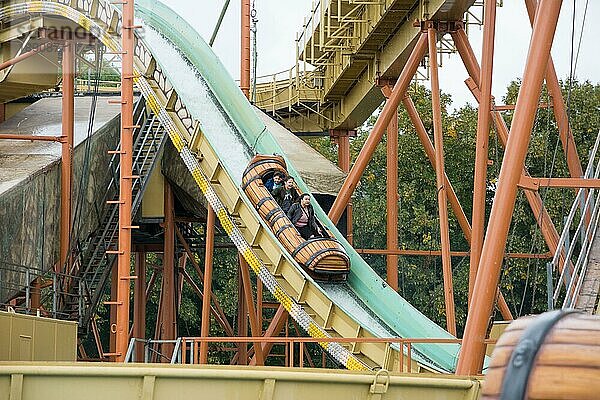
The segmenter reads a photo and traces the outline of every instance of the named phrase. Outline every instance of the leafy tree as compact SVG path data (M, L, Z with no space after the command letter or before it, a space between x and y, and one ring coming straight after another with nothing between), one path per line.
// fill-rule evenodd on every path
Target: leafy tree
M399 197L399 247L405 249L439 250L439 223L435 174L404 108L399 107L398 193ZM477 108L467 105L452 112L448 111L451 101L450 95L443 94L441 104L446 172L470 221L472 212L473 175L477 121ZM386 162L386 138L383 137L362 177L354 198L354 226L355 248L386 248L385 184ZM415 257L401 256L399 263L399 292L410 302L440 325L445 326L445 313L441 261L440 257ZM515 315L543 312L546 308L546 269L544 260L518 259L506 259L503 267L501 287ZM597 110L600 99L600 86L585 82L562 83L564 97L569 99L569 114L581 162L585 168L590 150L600 127L600 117ZM526 163L531 176L568 176L553 114L551 108L541 108L537 113ZM530 208L521 192L516 201L506 252L548 252L547 248ZM466 317L468 286L469 261L468 257L452 257L453 278L458 330L462 333ZM562 217L571 205L574 195L572 190L550 189L539 192L560 233ZM489 155L492 165L488 168L487 217L491 208L504 150L492 127L489 138ZM430 91L421 86L412 86L409 92L433 143L433 131ZM469 247L454 214L449 207L451 250L468 251ZM377 117L377 113L358 130L358 135L351 143L351 157L355 159L363 145ZM336 162L336 148L326 138L308 140L310 144L331 160ZM385 257L366 254L365 258L381 276L385 277ZM515 81L509 85L504 103L515 104L521 82ZM545 88L540 100L551 103ZM506 113L505 119L510 127L512 113Z

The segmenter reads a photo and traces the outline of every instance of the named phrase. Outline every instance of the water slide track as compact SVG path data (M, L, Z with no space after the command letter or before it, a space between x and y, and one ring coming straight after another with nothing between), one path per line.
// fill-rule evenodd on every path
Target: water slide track
M149 0L137 0L136 14L143 29L138 31L135 50L136 85L145 98L147 104L159 118L189 171L215 212L223 228L265 286L311 337L395 337L452 339L451 335L426 317L388 286L369 266L344 239L319 206L315 204L315 213L346 249L351 261L351 270L345 283L326 284L314 281L282 247L241 189L242 173L255 154L277 154L285 157L289 172L303 192L309 190L284 153L210 48L190 25L162 3ZM27 15L58 15L72 20L96 36L112 52L120 52L120 26L119 11L105 0L16 1L0 9L0 20ZM356 370L381 368L398 369L399 346L380 343L356 343L345 347L338 343L320 343L332 357L349 369ZM455 344L415 344L412 348L413 369L418 365L428 370L440 372L453 372L460 347Z

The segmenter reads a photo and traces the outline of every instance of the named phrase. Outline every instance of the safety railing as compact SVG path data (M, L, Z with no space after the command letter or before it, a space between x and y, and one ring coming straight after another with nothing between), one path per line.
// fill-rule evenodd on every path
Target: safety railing
M295 37L296 59L293 68L256 78L251 91L253 95L252 100L262 109L275 115L279 111L294 112L294 115L317 115L331 121L334 117L325 111L329 104L324 97L339 76L354 61L350 55L356 53L367 39L374 26L378 26L378 21L374 21L372 15L382 18L393 2L389 0L319 0L313 2L308 16L304 18L302 27ZM476 1L465 13L464 19L466 26L483 24L483 1ZM440 35L438 47L440 55L437 59L441 66L443 60L442 54L452 54L456 52L456 47L448 35ZM429 15L428 2L423 0L416 0L407 10L407 15L416 10L424 19ZM429 80L429 66L426 64L417 71L415 80ZM497 0L497 7L503 7L503 0ZM378 8L377 12L369 11L369 6ZM310 104L311 100L319 105Z
M422 338L402 338L398 337L390 338L324 338L302 337L182 337L175 340L150 340L134 338L130 340L125 362L142 362L146 363L157 362L168 362L174 364L200 364L200 349L202 342L211 345L211 351L237 353L241 346L255 345L259 344L282 345L284 352L284 366L302 368L307 366L312 367L331 368L332 364L327 365L327 353L319 344L333 342L348 346L357 346L364 344L384 343L390 345L396 345L398 349L403 349L399 353L397 372L411 372L410 366L412 365L415 345L426 344L456 345L462 343L462 339ZM321 365L313 361L307 345L314 345L313 349L320 351ZM493 345L497 341L492 339L485 339L485 345ZM159 347L166 344L170 346L170 350L166 352ZM136 357L136 353L143 354L143 358ZM247 351L250 356L251 351Z
M58 273L52 270L47 271L42 269L0 261L0 307L4 308L9 307L20 313L41 315L49 317L63 319L70 316L60 311L60 304L73 295L61 289L64 285L60 283L69 280L76 281L77 277L62 273Z
M596 189L586 189L580 188L577 193L568 215L565 220L565 224L558 243L557 250L551 262L547 264L548 272L548 308L552 309L559 306L563 308L573 308L576 304L586 273L591 249L598 226L600 214L600 192ZM600 132L590 153L589 160L584 177L598 179L600 175L600 158L596 159L598 148L600 144ZM552 272L561 270L555 284L553 283ZM557 304L564 293L562 304Z

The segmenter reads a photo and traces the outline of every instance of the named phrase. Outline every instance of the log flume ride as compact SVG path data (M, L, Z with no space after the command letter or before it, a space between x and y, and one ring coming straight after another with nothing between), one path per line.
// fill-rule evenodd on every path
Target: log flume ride
M242 183L242 188L261 216L270 227L272 231L285 248L300 265L307 269L312 277L319 280L345 280L350 268L349 256L341 245L322 224L318 221L323 233L323 237L315 237L305 240L272 196L268 189L264 186L264 182L278 172L288 175L284 159L279 156L258 155L253 158L243 174Z

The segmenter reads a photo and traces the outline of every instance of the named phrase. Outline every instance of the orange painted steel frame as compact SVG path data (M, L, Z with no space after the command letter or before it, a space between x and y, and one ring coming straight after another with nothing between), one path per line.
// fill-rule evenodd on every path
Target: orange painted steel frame
M397 344L403 348L406 348L407 355L405 356L403 351L399 353L399 367L401 368L398 372L411 372L410 370L404 371L404 358L406 356L407 365L411 366L412 356L412 344L459 344L463 341L459 339L427 338L402 338L398 337L384 338L367 337L349 338L335 337L325 338L276 336L255 337L188 337L182 338L183 350L187 343L203 345L201 344L218 343L236 343L246 345L247 343L254 342L255 346L260 344L263 349L270 348L275 344L287 344L286 353L289 347L290 361L287 365L293 368L293 347L297 342L300 346L300 360L302 360L303 350L304 345L308 343L330 343L334 342L344 344L354 344L362 343L366 344L379 343ZM484 344L496 344L496 340L485 339ZM302 367L304 363L300 362L299 366ZM190 361L194 364L194 357ZM185 352L186 351L182 351L182 356Z
M0 139L14 140L37 141L46 141L55 142L66 143L66 137L60 136L51 136L31 135L9 134L0 134Z
M393 250L398 248L398 108L396 108L387 128L386 163L386 244L387 250ZM398 291L398 262L399 258L397 254L388 253L386 257L386 278L387 282L394 290ZM387 99L391 91L388 85L381 89Z
M411 121L424 148L425 152L433 167L435 167L435 150L428 135L423 123L413 102L409 96L405 96L402 100L404 106ZM444 174L444 184L446 188L449 202L457 218L459 224L468 243L471 243L472 232L470 224L458 199L453 187L448 178L447 174Z
M137 277L134 284L134 310L133 315L134 319L132 337L140 339L145 339L146 321L146 252L135 252L135 274ZM135 356L135 361L139 362L143 362L143 355L144 347L142 343L136 341Z
M262 330L258 324L258 320L255 309L252 293L252 286L249 271L249 266L244 258L240 253L239 257L241 277L242 278L243 290L244 295L249 317L252 336L257 338L261 336ZM262 347L258 342L254 342L254 346L256 361L256 365L264 365L264 359L262 351Z
M204 277L203 281L204 293L202 304L201 331L202 336L208 337L210 333L210 309L212 289L213 254L214 246L215 213L210 206L207 206L207 220L205 232L205 249L204 272ZM206 342L200 344L200 352L199 361L202 365L208 362L208 343Z
M525 196L527 199L545 240L549 248L553 253L556 252L559 238L558 233L544 206L540 195L531 191L525 191ZM465 31L461 29L451 35L457 48L470 77L466 82L476 99L479 100L480 96L478 87L479 83L479 67L473 51L469 44ZM508 128L501 114L496 111L492 111L492 116L494 124L497 130L498 136L502 144L505 145L508 138ZM527 171L523 169L523 174L527 175Z
M442 262L446 318L446 328L452 335L456 335L455 311L450 250L449 228L447 206L447 199L444 176L445 176L443 138L441 115L441 95L439 85L437 58L437 31L431 24L427 30L429 54L433 116L435 152L436 156L436 182L438 198L438 205L440 228L440 238L442 253Z
M566 111L560 86L552 58L550 55L545 73L545 78L548 91L552 99L552 106L556 121L559 128L560 136L564 151L567 157L567 163L569 171L572 177L583 178L583 170L578 155L573 135L570 128L568 116ZM535 0L525 0L526 7L531 25L533 27L536 7L538 2Z
M488 144L490 121L492 78L496 11L496 0L485 0L484 7L483 43L480 82L479 86L482 94L478 110L474 178L472 224L472 235L470 260L468 302L470 305L472 297L474 283L476 277L481 250L484 238L487 182Z
M18 63L19 62L31 57L43 51L51 45L50 43L45 43L29 51L0 64L0 71L5 69Z
M347 173L350 171L351 157L350 153L349 132L342 130L334 130L330 132L330 136L334 138L338 146L338 165L342 171ZM346 237L349 243L353 244L353 226L352 203L350 199L346 207Z
M441 256L443 253L439 250L420 250L398 249L394 249L390 250L386 249L354 249L360 254L370 254L387 255L392 254L396 255L417 256ZM551 259L553 256L551 252L538 254L524 253L507 253L506 256L510 258L529 259ZM469 256L469 251L451 251L450 253L452 257L462 257Z
M71 42L66 42L63 48L62 59L62 135L65 139L62 148L61 179L61 218L60 241L60 258L57 267L57 272L66 272L62 269L66 267L68 272L67 262L70 242L71 226L71 209L72 175L73 170L72 166L74 139L74 87L75 61L74 48L75 44Z
M116 361L124 362L129 339L129 323L131 264L131 253L132 191L133 135L134 127L133 114L134 34L134 0L125 0L122 5L122 27L121 31L122 43L121 99L121 133L120 164L119 223L119 236L117 272L116 338Z
M328 215L333 223L338 222L354 191L365 169L369 162L389 123L395 114L401 99L404 95L412 79L427 48L427 38L426 34L421 34L404 68L393 89L389 99L385 104L383 109L349 173Z
M499 177L497 189L492 208L473 292L478 301L472 303L469 309L462 348L457 365L457 374L470 375L480 371L485 353L485 337L496 294L496 288L498 284L504 251L515 204L518 183L522 173L541 89L549 58L562 0L541 0L538 6L522 82L517 101L513 120Z
M160 324L159 338L165 340L174 340L177 336L176 302L175 298L176 292L175 245L174 197L173 191L171 186L165 179L164 190L164 244L163 261L162 282L160 302L160 314L161 318L156 322ZM165 344L162 348L162 353L168 357L172 356L173 345L169 344Z
M250 87L250 0L241 0L241 40L240 87L245 96L249 99Z

